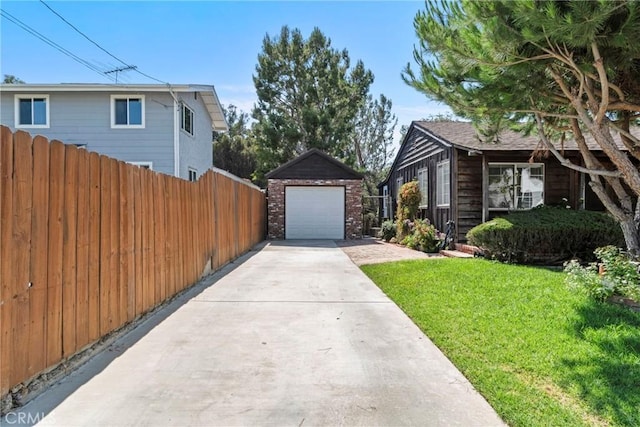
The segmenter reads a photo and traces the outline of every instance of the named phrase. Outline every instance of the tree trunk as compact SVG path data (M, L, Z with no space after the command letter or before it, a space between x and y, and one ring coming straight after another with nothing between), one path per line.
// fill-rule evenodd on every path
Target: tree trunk
M640 257L640 234L638 231L634 217L630 214L627 219L623 221L620 221L620 224L624 237L628 252L631 257L636 258Z

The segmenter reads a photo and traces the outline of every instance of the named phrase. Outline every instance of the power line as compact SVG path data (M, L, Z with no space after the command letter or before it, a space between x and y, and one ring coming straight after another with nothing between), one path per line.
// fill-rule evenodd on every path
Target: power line
M42 0L40 0L40 4L41 3L57 16L64 22L81 35L101 50L119 62L126 67L129 68L145 77L163 84L168 84L168 83L151 76L138 70L136 66L131 65L121 59L117 57L97 43L71 23ZM122 71L113 69L112 72Z
M115 73L115 79L116 85L118 82L118 73L124 71L134 70L138 67L134 66L125 66L117 68L105 72L105 74L108 74Z
M9 21L13 23L28 33L39 39L82 65L113 81L114 79L96 66L88 61L78 56L56 43L14 16L4 10L0 10L0 15Z
M86 35L57 12L46 3L42 0L40 0L41 3L57 16L64 22L89 41L104 52L124 65L128 66L130 65L112 54Z

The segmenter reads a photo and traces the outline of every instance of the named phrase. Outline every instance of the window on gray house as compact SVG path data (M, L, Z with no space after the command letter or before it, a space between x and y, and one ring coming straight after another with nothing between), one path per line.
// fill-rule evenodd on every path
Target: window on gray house
M181 107L181 129L191 135L194 135L194 112L187 105L183 103Z
M49 127L49 99L48 95L38 95L34 96L16 95L16 127Z
M145 123L144 122L144 96L112 96L112 127L144 127Z

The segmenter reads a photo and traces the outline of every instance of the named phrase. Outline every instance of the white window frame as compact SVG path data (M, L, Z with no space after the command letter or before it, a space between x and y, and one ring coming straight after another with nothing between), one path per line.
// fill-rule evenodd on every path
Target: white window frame
M153 162L147 161L133 161L128 163L142 168L146 168L150 170L153 170Z
M198 174L197 169L190 167L188 169L188 179L190 182L194 182L197 181L198 177ZM192 173L194 177L194 179L192 179L192 178Z
M110 99L111 125L111 129L138 129L145 128L146 104L145 99L145 95L122 94L124 95L111 95ZM141 103L141 124L116 124L115 121L116 117L115 108L116 100L121 100L123 99L140 99ZM127 111L128 114L127 121L129 121L129 111Z
M428 208L428 201L429 197L428 188L428 180L429 176L428 173L428 169L429 168L426 167L418 169L417 174L417 179L421 195L421 199L420 203L419 208L422 209ZM422 187L424 183L424 188Z
M542 168L542 178L543 184L542 199L542 203L544 203L545 194L544 190L546 178L546 172L544 163L535 163L513 162L490 162L488 165L487 174L489 175L490 168L492 167L509 166L515 169L519 167L528 167L535 168L539 167ZM505 207L507 208L495 207L488 207L488 211L501 211L505 212L512 211L524 211L529 210L539 205L536 205L529 208ZM514 191L514 200L512 200L514 206L517 206L517 196ZM489 194L489 178L487 175L487 198ZM515 182L513 185L515 186Z
M195 136L195 114L194 110L189 107L186 103L182 102L180 109L180 126L181 130L191 136ZM185 126L185 110L189 111L191 118L191 131L187 130Z
M400 189L403 184L404 184L404 180L403 177L400 177L396 178L396 200L399 201L400 193Z
M14 109L15 107L14 124L16 129L35 128L50 128L50 96L45 94L16 94L14 97ZM39 98L45 99L46 123L44 124L20 124L20 100L27 99L31 99L33 103L33 99L41 99ZM33 108L32 110L32 122L33 120Z
M389 218L389 197L388 186L384 184L383 189L383 218Z
M444 160L437 163L437 167L436 182L436 203L437 207L449 207L451 198L450 165L450 160ZM441 173L444 169L446 165L446 174Z

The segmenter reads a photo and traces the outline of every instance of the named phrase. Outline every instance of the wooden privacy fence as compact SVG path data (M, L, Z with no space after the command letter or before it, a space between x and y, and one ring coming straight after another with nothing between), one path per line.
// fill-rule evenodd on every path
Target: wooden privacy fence
M14 134L2 125L0 147L0 393L3 397L12 387L28 380L88 346L199 280L206 267L215 269L235 258L263 239L266 207L264 194L255 187L222 173L209 171L196 182L190 182L141 168L78 148L19 131Z

